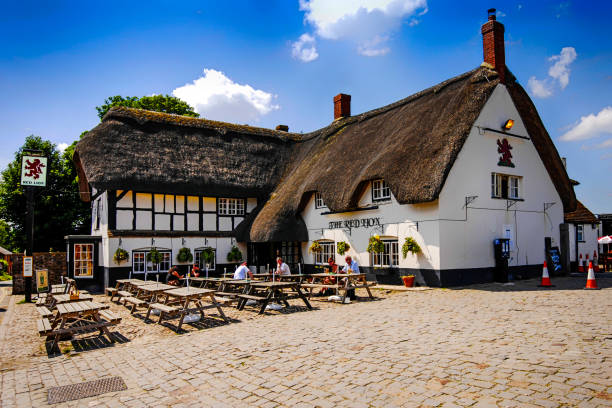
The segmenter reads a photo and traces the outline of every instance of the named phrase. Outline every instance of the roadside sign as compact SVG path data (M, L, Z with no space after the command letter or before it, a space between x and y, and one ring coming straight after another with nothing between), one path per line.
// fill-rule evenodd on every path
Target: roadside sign
M37 291L38 293L47 292L49 288L48 281L48 270L46 269L37 269L36 272Z
M44 187L46 186L47 168L47 157L28 155L22 155L21 180L21 186L27 186Z
M23 259L23 277L32 277L33 257L31 256L24 256Z

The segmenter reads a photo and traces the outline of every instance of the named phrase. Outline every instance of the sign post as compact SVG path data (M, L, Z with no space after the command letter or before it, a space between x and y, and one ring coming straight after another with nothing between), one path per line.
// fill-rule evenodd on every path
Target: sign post
M24 149L22 157L21 176L21 184L25 190L27 201L27 205L26 232L27 236L29 257L24 257L25 302L31 302L32 282L32 271L34 243L34 195L35 189L42 187L46 187L47 170L48 158L44 156L42 151L28 150ZM30 258L29 271L29 277L26 273L26 258Z

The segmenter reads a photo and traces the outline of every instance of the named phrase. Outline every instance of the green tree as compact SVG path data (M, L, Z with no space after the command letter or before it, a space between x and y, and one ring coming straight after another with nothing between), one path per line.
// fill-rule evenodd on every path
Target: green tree
M78 192L78 183L77 174L72 159L76 142L71 145L61 154L52 142L43 140L40 136L31 135L27 137L24 144L15 154L15 158L2 173L2 179L0 183L0 217L10 228L7 241L11 250L21 252L27 247L26 226L26 198L24 190L20 185L21 161L24 149L42 150L49 159L48 164L47 187L35 189L35 210L34 247L35 251L61 250L65 248L64 235L88 233L91 224L90 220L91 214L90 205L81 201Z
M191 107L185 102L175 97L167 95L160 95L139 97L124 97L117 95L105 99L104 104L96 107L100 120L113 106L121 106L154 111L174 114L198 118L199 114L193 111Z

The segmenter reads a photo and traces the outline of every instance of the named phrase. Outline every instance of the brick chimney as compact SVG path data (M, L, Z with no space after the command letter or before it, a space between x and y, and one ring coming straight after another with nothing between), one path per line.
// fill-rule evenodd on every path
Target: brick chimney
M500 77L500 82L505 84L505 61L504 38L504 26L500 22L496 21L496 9L493 8L488 10L488 21L482 25L481 30L483 41L484 61L494 67Z
M340 93L333 98L334 104L334 120L336 120L343 117L347 117L351 116L350 104L351 102L351 96L349 95Z
M276 125L276 130L279 131L287 132L289 131L289 127L286 125L278 125L277 127Z

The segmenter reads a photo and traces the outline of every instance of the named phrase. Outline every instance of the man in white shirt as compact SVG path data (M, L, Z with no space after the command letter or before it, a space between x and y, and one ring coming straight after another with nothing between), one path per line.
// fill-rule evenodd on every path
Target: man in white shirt
M277 268L275 273L279 275L291 275L290 269L288 265L284 263L281 257L277 257Z
M245 279L249 276L249 278L253 278L252 272L251 272L247 266L247 262L243 262L235 271L234 275L234 279L244 280Z

